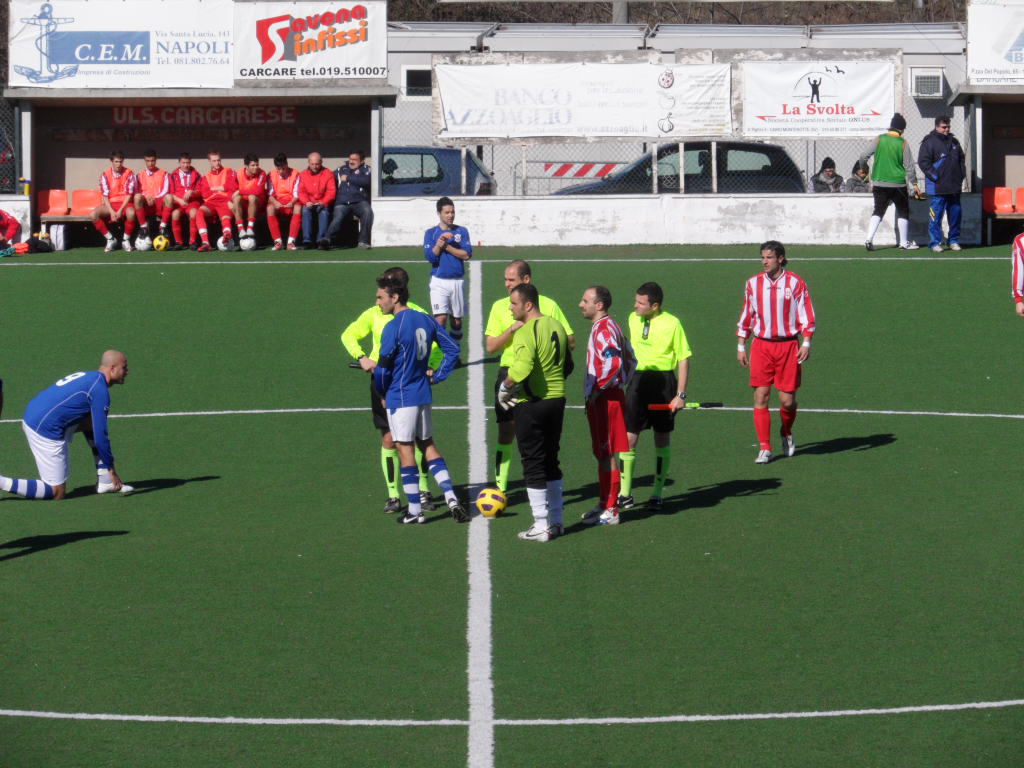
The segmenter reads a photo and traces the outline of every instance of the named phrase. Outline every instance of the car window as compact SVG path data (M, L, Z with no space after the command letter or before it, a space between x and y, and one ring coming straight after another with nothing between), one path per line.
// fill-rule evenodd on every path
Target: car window
M765 152L746 149L731 149L727 150L725 172L752 171L758 171L767 170L771 164L771 157Z
M432 154L414 153L388 154L384 153L381 167L383 175L382 180L384 184L420 184L440 181L444 176L442 168Z
M679 160L678 151L659 157L658 164L658 172L659 176L678 176L679 170Z

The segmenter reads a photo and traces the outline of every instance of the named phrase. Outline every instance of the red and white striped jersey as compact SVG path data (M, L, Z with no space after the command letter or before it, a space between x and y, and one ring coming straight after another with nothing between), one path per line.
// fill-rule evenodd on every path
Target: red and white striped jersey
M135 194L137 190L136 178L133 172L127 168L123 168L120 173L115 173L113 168L107 168L101 175L99 185L101 195L109 200L112 205L118 206L124 201L126 197Z
M743 308L739 319L737 336L745 339L750 335L764 339L774 339L791 338L800 335L810 338L815 330L815 316L807 284L796 274L783 270L782 274L773 280L765 273L758 274L748 280L745 287Z
M586 362L586 374L584 382L584 395L588 396L594 391L625 387L636 368L636 359L631 346L620 327L609 315L593 323L587 347Z
M1012 246L1012 296L1015 302L1019 302L1024 301L1024 232L1015 237Z
M200 183L202 177L196 169L192 168L186 172L178 168L170 173L170 190L173 195L183 199L185 192L189 191L198 192Z

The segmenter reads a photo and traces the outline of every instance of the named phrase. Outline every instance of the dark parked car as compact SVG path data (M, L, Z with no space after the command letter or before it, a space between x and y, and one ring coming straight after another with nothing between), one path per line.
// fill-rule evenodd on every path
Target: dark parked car
M385 196L453 196L462 195L461 153L459 149L431 147L383 147L381 154L381 194ZM496 195L496 181L471 151L466 152L466 195Z
M736 142L718 141L717 146L717 192L726 194L747 193L806 193L806 186L800 171L781 146L752 142ZM652 192L651 153L647 153L622 169L599 181L562 188L554 193L565 195L617 194L639 194ZM684 192L690 194L712 193L711 143L705 141L684 143ZM658 193L679 193L679 159L678 144L667 144L658 147Z

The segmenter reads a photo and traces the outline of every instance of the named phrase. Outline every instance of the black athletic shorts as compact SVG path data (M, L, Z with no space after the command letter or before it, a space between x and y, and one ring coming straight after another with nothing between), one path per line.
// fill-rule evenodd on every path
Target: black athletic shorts
M891 200L894 204L897 218L909 219L909 194L906 187L883 187L873 186L872 191L874 203L873 215L883 218Z
M625 414L627 431L636 434L650 427L657 432L673 432L675 414L669 411L649 411L648 405L658 403L669 403L677 394L677 376L675 371L662 371L646 370L636 372L631 380L626 393L626 409Z
M535 489L546 488L546 482L563 478L559 462L560 439L564 422L565 397L522 402L515 406L516 415L515 422L517 442L523 466L523 476L526 487Z
M498 392L501 384L507 377L509 368L501 365L498 370L498 374L494 384L494 410L497 424L515 421L515 408L511 408L507 410L503 409L498 403Z
M370 389L371 407L373 422L374 426L380 431L382 435L390 431L390 427L387 416L387 412L382 402L382 396L375 385L372 373L370 376Z

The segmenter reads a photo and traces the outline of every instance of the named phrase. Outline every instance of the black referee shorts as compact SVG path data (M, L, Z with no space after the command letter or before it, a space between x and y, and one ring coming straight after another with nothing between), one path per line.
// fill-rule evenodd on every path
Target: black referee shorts
M897 218L909 218L909 194L906 187L881 187L873 186L872 191L874 204L873 215L883 218L890 201L894 202Z
M657 432L673 432L675 414L669 411L652 411L647 408L651 404L669 403L677 393L677 376L675 371L663 371L645 370L636 372L631 380L626 393L626 409L625 413L627 432L637 434L650 427Z
M370 389L371 407L373 422L374 426L384 435L390 431L390 427L387 416L387 412L382 402L382 395L375 386L373 374L370 374Z
M562 479L559 461L560 439L564 420L565 398L521 402L513 409L517 412L515 422L518 449L522 460L524 481L527 488L541 489L546 487L547 481Z
M514 421L517 408L503 409L498 403L498 392L501 384L507 377L509 368L505 366L499 366L498 373L494 385L494 410L496 418L496 423L504 423Z

